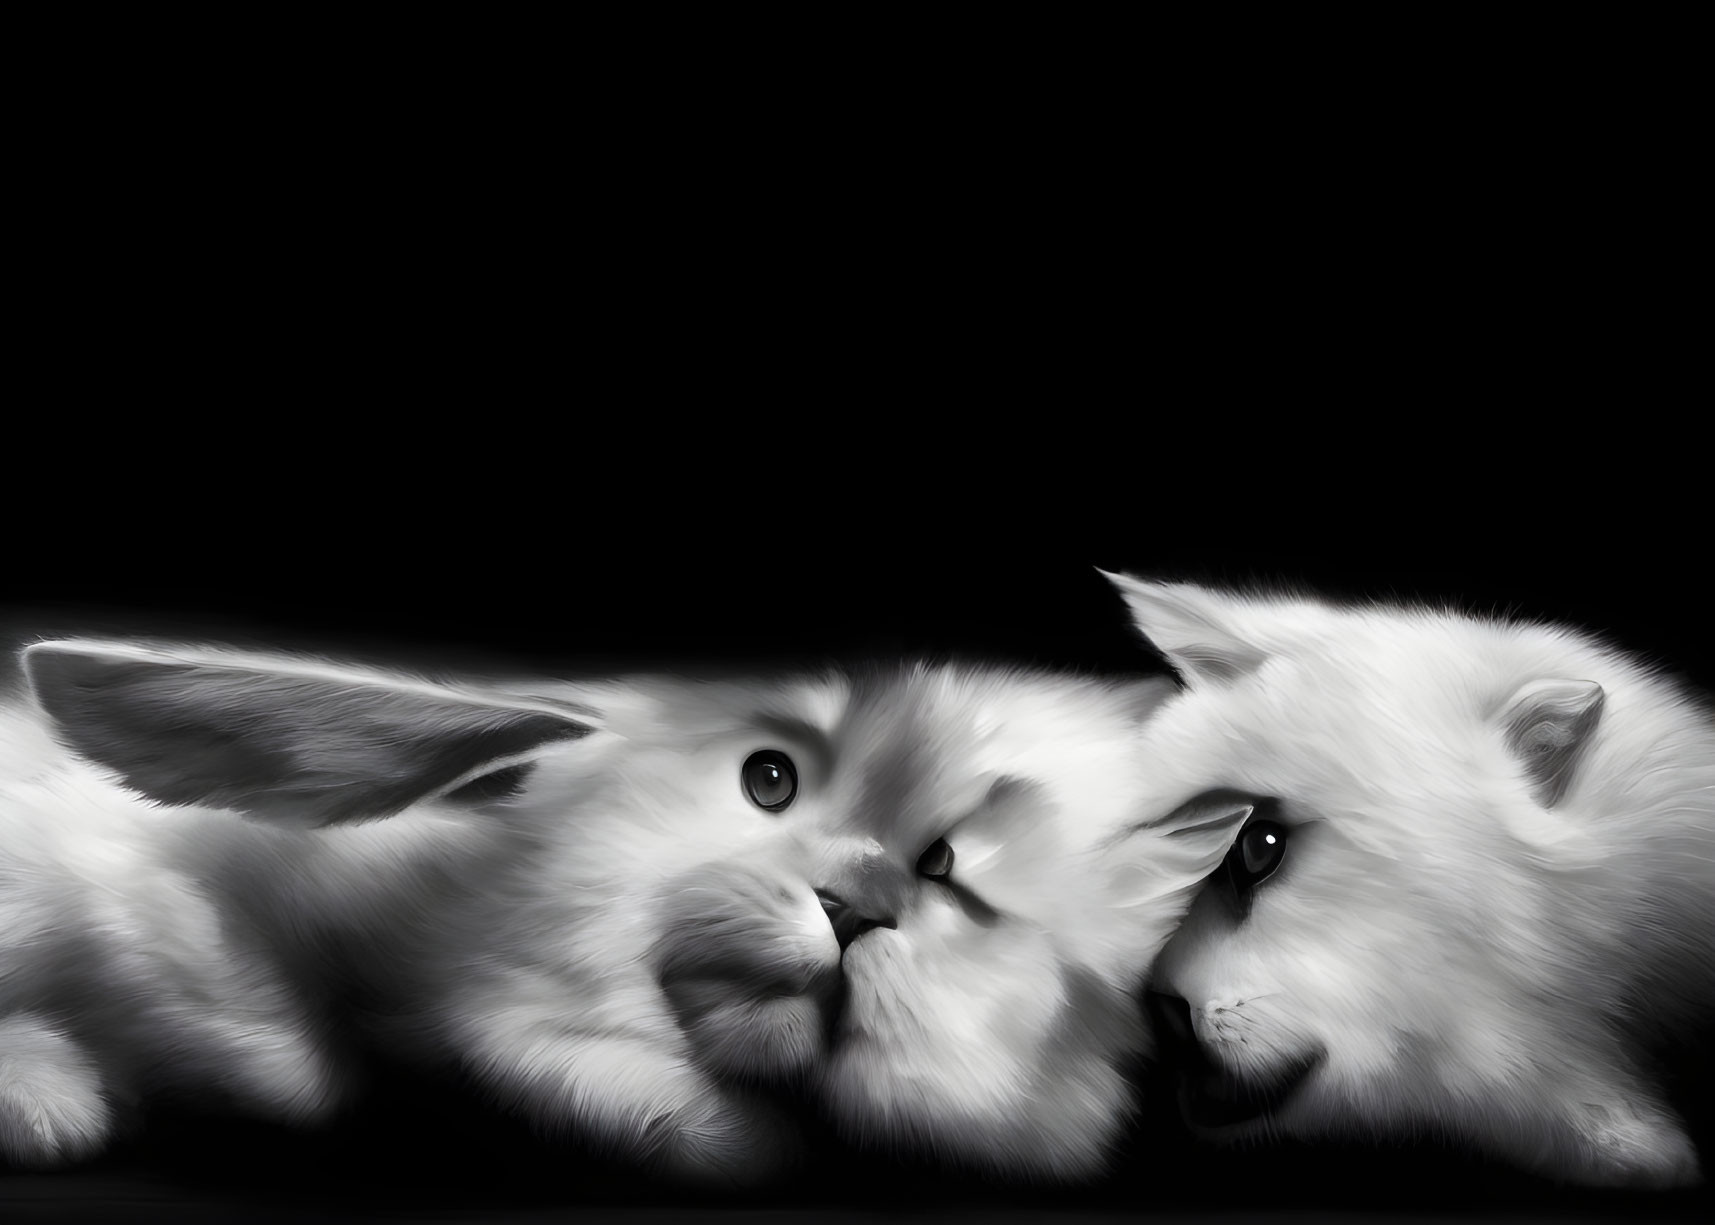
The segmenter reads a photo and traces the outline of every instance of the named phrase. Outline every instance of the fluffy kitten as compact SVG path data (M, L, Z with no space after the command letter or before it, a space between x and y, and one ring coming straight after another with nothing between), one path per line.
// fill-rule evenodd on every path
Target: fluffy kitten
M374 1037L427 1059L455 1056L477 1082L528 1117L651 1168L694 1177L751 1180L775 1168L792 1139L767 1097L772 1086L810 1086L847 1137L1020 1173L1073 1177L1098 1169L1130 1106L1122 1069L1148 1041L1134 1001L1146 968L1231 836L1216 822L1141 824L1139 729L1170 687L950 665L719 684L655 676L585 685L432 682L317 661L94 642L46 642L26 652L26 673L58 736L99 771L56 751L29 716L11 713L0 790L0 1066L28 1068L0 1097L0 1150L16 1161L64 1159L98 1148L130 1095L177 1086L226 1091L250 1108L312 1120L337 1100L341 1082L321 1035L335 995L362 994Z
M1141 630L1182 672L1186 688L1145 729L1139 748L1154 770L1155 811L1216 794L1254 809L1229 856L1162 955L1154 973L1155 1013L1193 1061L1183 1100L1193 1123L1214 1136L1392 1137L1440 1133L1554 1178L1596 1184L1682 1185L1698 1179L1697 1155L1643 1052L1665 1036L1692 1039L1715 1005L1715 718L1672 681L1571 629L1484 620L1424 608L1338 607L1299 597L1236 594L1114 577Z

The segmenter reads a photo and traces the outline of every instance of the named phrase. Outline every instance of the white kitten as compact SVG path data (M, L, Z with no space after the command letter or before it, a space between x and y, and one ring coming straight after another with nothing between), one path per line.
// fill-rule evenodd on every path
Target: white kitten
M25 669L63 741L113 775L78 766L15 713L0 788L0 866L8 939L0 954L0 1059L35 1069L0 1096L0 1150L19 1160L66 1158L99 1147L128 1096L175 1085L225 1089L250 1107L310 1119L334 1102L340 1083L321 1035L340 998L363 997L375 1038L427 1060L454 1055L477 1082L526 1115L619 1155L679 1174L744 1180L768 1172L791 1143L766 1094L778 1085L810 1086L848 1138L1021 1172L1073 1176L1098 1170L1130 1107L1123 1068L1147 1042L1135 998L1147 966L1232 836L1216 822L1142 825L1136 803L1148 772L1134 749L1140 726L1170 687L1158 680L1118 683L950 665L728 684L648 677L600 684L452 685L293 659L69 641L31 647Z
M1645 1048L1665 1034L1688 1038L1715 1005L1715 718L1673 683L1573 630L1484 620L1424 609L1344 608L1287 596L1246 596L1115 577L1141 629L1182 672L1187 688L1146 727L1140 747L1155 771L1156 811L1212 793L1252 806L1255 813L1158 962L1153 982L1157 1015L1205 1065L1186 1085L1187 1114L1213 1136L1391 1137L1444 1133L1525 1167L1577 1183L1675 1185L1697 1180L1697 1155L1645 1062Z

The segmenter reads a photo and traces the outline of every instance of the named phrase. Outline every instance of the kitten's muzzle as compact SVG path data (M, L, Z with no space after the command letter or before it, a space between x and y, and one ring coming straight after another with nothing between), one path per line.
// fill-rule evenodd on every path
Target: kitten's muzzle
M1179 1104L1186 1121L1195 1129L1211 1132L1244 1123L1279 1109L1321 1063L1326 1053L1321 1048L1292 1060L1262 1077L1239 1075L1210 1055L1196 1036L1188 1002L1182 997L1148 990L1144 1002L1159 1041L1159 1059L1164 1068L1179 1075Z
M822 890L817 890L817 895L842 951L864 932L877 928L897 928L897 920L891 916L877 917L866 913L858 907Z

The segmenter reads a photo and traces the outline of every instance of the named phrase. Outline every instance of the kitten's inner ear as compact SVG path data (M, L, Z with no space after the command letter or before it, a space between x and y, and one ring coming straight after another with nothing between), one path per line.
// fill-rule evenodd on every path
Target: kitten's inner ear
M1172 698L1177 688L1172 680L1165 676L1149 676L1129 685L1126 691L1127 705L1134 719L1140 724L1152 719L1161 706Z
M1578 759L1598 725L1605 700L1604 689L1595 682L1564 679L1541 679L1524 684L1501 708L1497 716L1509 749L1522 763L1531 782L1534 798L1546 809L1559 802L1573 778Z
M1262 646L1248 640L1239 629L1238 603L1231 597L1190 584L1151 582L1102 571L1127 603L1137 630L1173 665L1187 685L1228 683L1256 669L1267 656Z
M548 743L582 737L593 727L569 714L503 698L486 699L407 680L294 662L182 657L110 643L69 641L38 643L24 652L24 670L38 703L72 750L117 772L127 784L157 802L228 807L259 817L313 825L392 815L447 785L469 778L491 760L499 765Z

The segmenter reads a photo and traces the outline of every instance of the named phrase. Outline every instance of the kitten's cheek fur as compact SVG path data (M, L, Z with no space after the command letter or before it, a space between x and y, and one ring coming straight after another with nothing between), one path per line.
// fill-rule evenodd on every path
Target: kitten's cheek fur
M1004 950L983 943L955 951L940 938L916 942L903 928L867 933L846 950L848 1000L822 1080L826 1099L846 1137L860 1144L905 1145L960 1164L1019 1176L1074 1181L1096 1175L1104 1166L1116 1126L1127 1110L1122 1079L1103 1055L1093 1059L1082 1028L1085 1001L1074 1001L1048 947L1018 929L1007 933ZM1033 983L1030 991L996 990L1004 982Z
M712 1072L748 1079L779 1080L798 1076L826 1057L826 1031L841 990L841 952L823 909L810 887L785 884L749 865L716 864L691 872L669 892L663 931L656 945L659 985L701 1064Z
M885 1038L891 1026L904 1015L896 1001L910 998L907 991L913 982L907 944L899 932L891 929L878 929L863 934L844 950L841 963L844 980L844 999L833 1031L837 1056L840 1043L856 1038Z

